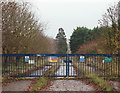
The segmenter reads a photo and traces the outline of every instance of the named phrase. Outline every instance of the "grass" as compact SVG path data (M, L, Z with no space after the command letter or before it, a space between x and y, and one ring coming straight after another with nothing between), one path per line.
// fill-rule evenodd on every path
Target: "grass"
M48 77L40 77L37 82L30 91L33 93L36 91L37 91L43 88L43 87L47 85L50 80L54 78ZM49 71L44 74L46 75L44 76L53 75L56 70L57 70L59 65L58 64L54 66L49 70Z
M108 91L113 91L112 87L111 87L109 83L108 85L108 82L101 77L99 77L95 74L90 74L85 76L91 79L92 79L93 82L100 86L103 90Z
M82 72L85 73L85 76L81 77L80 78L88 78L91 79L93 82L96 83L101 89L105 91L113 91L113 89L110 85L104 78L100 77L96 73L92 72L90 73L90 71L89 68L87 68L87 66L85 66L85 69L83 69L82 64L81 65L79 65L79 68L77 63L74 63L74 65L76 68ZM80 63L79 63L80 64ZM79 78L79 77L78 78Z
M36 84L34 86L31 90L32 93L34 93L34 91L37 91L41 89L46 85L47 85L47 84L50 80L52 78L48 77L40 77Z

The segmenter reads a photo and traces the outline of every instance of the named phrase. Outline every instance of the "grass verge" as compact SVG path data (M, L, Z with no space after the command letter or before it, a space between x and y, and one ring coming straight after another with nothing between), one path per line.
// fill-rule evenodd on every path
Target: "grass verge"
M40 77L37 81L36 85L35 83L31 90L28 90L32 93L35 93L33 92L38 91L47 85L49 81L53 79L53 77ZM54 73L58 68L60 66L56 65L54 66L53 67L49 69L49 71L45 73L45 76L48 76L49 74L49 76L54 74Z
M113 91L113 90L110 84L105 80L103 79L105 78L99 77L95 74L89 74L87 75L86 76L86 77L91 79L92 81L93 82L100 86L102 89L102 90L107 91Z
M85 67L86 69L82 69L83 67L81 67L81 65L78 66L78 64L76 63L73 64L75 68L81 71L81 72L86 73L84 75L82 78L88 78L91 79L93 83L93 82L99 86L103 91L115 91L113 89L111 86L104 78L100 77L96 73L92 72L91 74L89 68L87 68L87 66ZM79 78L79 77L78 77ZM80 78L81 78L81 77Z

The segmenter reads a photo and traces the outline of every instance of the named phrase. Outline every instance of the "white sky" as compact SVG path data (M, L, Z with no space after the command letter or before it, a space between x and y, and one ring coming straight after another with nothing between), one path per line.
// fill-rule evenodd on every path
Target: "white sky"
M56 38L55 37L58 32L58 30L61 26L64 29L67 37L68 38L72 35L73 29L74 29L78 26L84 26L92 29L92 28L97 26L98 24L98 20L102 18L102 16L106 11L107 8L112 5L116 4L119 0L22 0L25 1L30 2L30 3L32 6L32 8L31 8L34 12L35 14L38 18L40 20L46 24L47 23L46 35Z

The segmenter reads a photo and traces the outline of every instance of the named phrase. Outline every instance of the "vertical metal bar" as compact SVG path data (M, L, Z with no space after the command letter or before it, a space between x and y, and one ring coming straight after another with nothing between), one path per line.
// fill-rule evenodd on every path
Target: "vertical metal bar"
M116 55L114 59L115 65L115 78L116 76L117 69L116 60L117 56Z
M114 71L113 70L114 60L112 60L116 57L112 56L111 59L112 57L111 67L111 71L110 76L112 76Z
M89 65L90 63L89 71L89 75L91 72L93 61L93 56L90 56L90 57Z
M97 66L98 62L96 64L96 57L98 56L94 56L94 63L93 61L94 65L94 71L97 72L98 75L98 69L97 71L98 64Z
M96 56L95 63L95 67L98 67L94 69L98 72L98 75L100 75L98 68L100 67L98 66L102 64L103 63L99 60L99 56Z
M49 61L48 65L48 69L52 68L49 66L51 66ZM48 76L51 76L53 74L50 74L50 70ZM55 67L54 65L54 69L55 71ZM47 57L47 59L48 59L48 58ZM59 58L58 57L58 59L59 59ZM57 65L57 62L56 63Z
M98 71L98 62L96 62L97 56L95 56L94 59L94 70L98 72L96 73L99 74Z
M42 65L41 67L42 62L41 61L41 57L39 55L38 58L37 56L38 60L35 66L35 70L38 65L40 68L41 69ZM40 76L41 75L41 71L40 69L39 72Z
M10 61L11 63L11 57L9 57L9 63L8 61L9 64L9 68L11 74L11 66Z
M84 66L85 70L85 75L86 73L86 65L87 61L87 57L86 55L85 65L84 63L85 68Z
M68 67L68 61L69 59L67 54L67 61L66 59L67 67L67 77L69 77L68 69L69 65Z
M23 56L23 62L25 63L23 64L23 73L25 73L25 70L28 64L27 64L27 62L25 61L25 56ZM25 75L26 75L26 74Z
M23 55L21 58L21 64L22 62L21 67L21 72L23 75Z
M69 54L68 56L68 62L67 60L68 66L68 78L69 76L69 66L70 68L69 64L70 66L69 61Z
M11 73L10 68L10 55L7 60L9 69L9 75Z
M61 63L61 62L63 59L61 56L59 60L60 63L59 64L62 71L61 72L61 73L57 75L62 75L60 76L64 75L64 65L62 64ZM58 72L60 72L59 69ZM63 69L62 69L62 68L63 68Z
M120 77L119 70L119 65L118 61L119 63L119 58L120 56L117 56L117 60L116 58L117 62L116 60L117 70L117 76Z
M7 66L8 76L10 72L9 70L9 67L8 60L9 56L6 57L7 64L6 68Z
M117 66L118 64L118 77L120 77L120 55L118 55Z
M78 59L77 58L77 63L76 63L78 67L77 68L78 77L80 74L81 72L81 74L82 76L82 71L80 72L80 68L79 70L80 66L80 64L82 65L81 68L82 66L83 68L83 62L82 64L80 63L80 55Z
M11 72L13 72L12 69L12 58L14 57L11 57L10 60L10 68Z
M68 55L66 55L66 77L68 77L68 64L67 59L68 61Z
M45 61L45 57L43 57L43 63L46 63ZM45 71L45 65L47 64L45 64L43 70L43 74Z
M22 75L24 72L24 67L26 64L24 63L26 63L24 59L24 57L23 55L21 60L23 64L22 65Z
M44 63L44 56L42 56L42 64L46 65ZM43 67L41 71L43 76L44 67L43 65Z
M68 63L70 64L71 70L70 75L73 76L74 70L72 63L73 62ZM70 57L70 62L71 60L71 55ZM69 69L70 69L70 68L69 67Z
M99 64L100 66L102 62L98 60L100 59L98 58L100 57L96 56L95 61L95 68L96 66L95 70L99 73L97 74L100 75L98 68L99 68Z
M72 70L71 71L71 75L74 76L74 67L72 62L71 61L71 66ZM70 56L70 60L72 61L72 56Z
M18 60L18 56L15 57L17 57L16 61L17 67L17 75L19 75L19 69Z
M82 72L84 76L85 74L85 67L86 57L85 55L84 61L82 65L83 72Z
M4 56L2 54L2 75L4 75Z
M38 71L40 76L41 74L41 73L39 69L36 69L36 67L41 67L41 65L39 65L40 58L38 57L40 56L36 56L37 59L35 63L35 68L33 69L37 70L37 73L36 72L35 75L37 74L38 75Z

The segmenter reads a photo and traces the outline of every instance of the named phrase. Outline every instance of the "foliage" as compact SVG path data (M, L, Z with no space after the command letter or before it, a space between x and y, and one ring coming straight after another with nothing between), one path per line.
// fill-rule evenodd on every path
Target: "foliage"
M2 42L3 54L20 54L41 53L49 53L51 52L50 48L47 47L52 46L49 41L48 38L43 33L45 26L44 28L43 23L37 21L37 19L35 19L34 15L29 11L29 7L30 7L28 3L18 3L15 1L11 2L3 2L2 5L2 38ZM54 41L52 38L51 41Z
M119 15L120 9L120 3L119 1L118 5L115 5L108 8L106 13L104 14L102 20L101 18L100 23L102 30L101 38L102 37L101 39L100 37L100 41L103 41L99 43L101 44L102 42L103 44L103 45L100 49L102 53L118 54L120 54L120 13ZM107 51L104 50L108 49L107 50Z
M89 45L86 43L88 43L95 39L100 32L100 29L97 27L93 29L92 30L85 27L76 27L78 28L74 29L74 31L70 39L70 45L72 53L74 53L78 50L82 50L83 49L79 46L85 46L85 44Z
M81 76L77 78L87 78L88 78L92 80L92 82L96 83L99 87L100 86L101 89L103 89L103 91L113 91L113 90L110 84L105 80L104 79L104 78L98 76L95 72L91 72L89 68L89 67L84 65L84 69L85 68L84 70L81 63L78 67L78 65L76 61L73 63L74 67L76 67L80 72L84 73L84 76L82 77Z
M93 41L89 42L80 46L78 50L78 51L75 52L78 54L97 54L98 53L97 48L97 42L96 41Z
M85 76L87 76L87 77L92 79L93 83L94 82L102 88L103 90L108 91L113 91L112 87L110 85L107 81L100 77L99 77L95 74L90 74Z
M32 93L34 93L34 91L37 91L41 89L48 84L48 81L49 83L51 79L55 79L54 78L48 77L40 77L38 81L33 87L32 90L31 88ZM53 67L48 70L50 71L48 71L43 75L47 76L51 75L52 76L58 68L59 66L60 65L57 65L53 66Z
M108 54L120 54L120 2L117 3L119 4L110 7L108 8L106 13L104 14L102 19L100 20L99 21L100 26L99 28L97 27L91 30L86 28L87 27L77 27L77 29L75 29L72 35L70 40L70 44L72 52L73 53L91 53Z
M57 53L60 54L66 54L67 50L67 42L65 33L63 29L64 28L59 28L59 31L56 37L57 47Z

